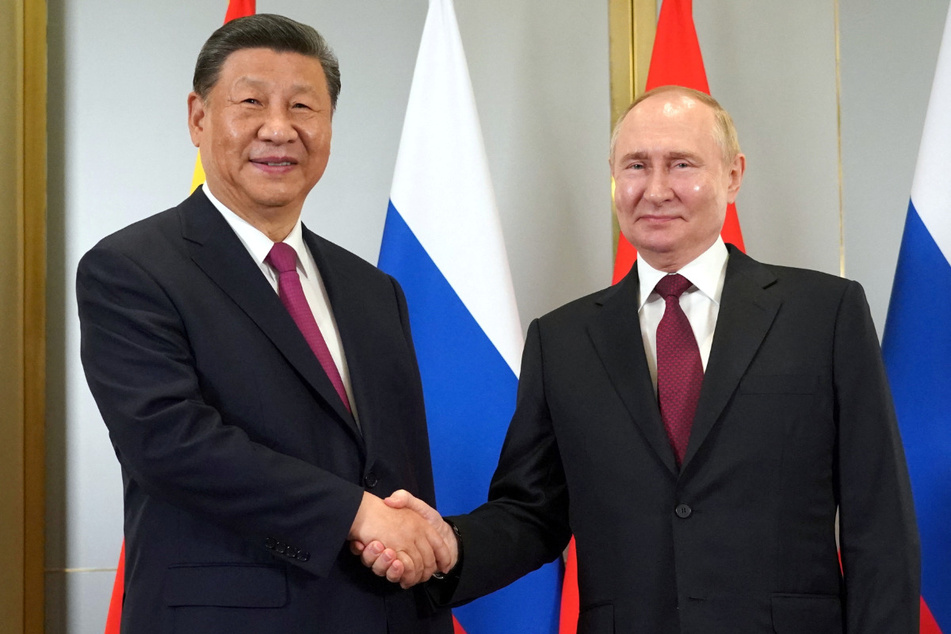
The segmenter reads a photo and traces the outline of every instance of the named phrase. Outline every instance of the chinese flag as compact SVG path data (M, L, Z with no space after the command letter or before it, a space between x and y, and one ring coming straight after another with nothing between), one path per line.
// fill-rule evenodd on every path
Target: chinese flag
M666 85L678 85L709 93L701 52L692 16L692 0L664 0L660 12L646 85L647 90ZM577 627L579 604L576 552L574 538L569 546L564 579L561 608L560 634L575 634ZM621 234L619 238L612 283L617 283L629 272L636 258L636 250ZM724 225L721 234L725 242L731 243L741 250L745 248L735 208L732 203L728 208Z
M123 542L120 552L104 633L109 634L119 634L120 630L122 606L124 594L125 560L125 550ZM241 17L255 14L255 0L230 0L226 13L225 22ZM196 165L193 181L192 190L204 181L204 174L199 160Z

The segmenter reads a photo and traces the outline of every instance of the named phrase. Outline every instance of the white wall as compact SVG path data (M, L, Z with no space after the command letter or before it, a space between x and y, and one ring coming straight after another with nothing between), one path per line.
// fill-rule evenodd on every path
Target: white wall
M226 2L173 0L153 4L114 0L50 0L50 110L48 524L48 632L101 633L113 574L106 569L114 567L121 536L121 481L113 452L82 375L73 284L77 259L99 239L132 221L176 204L188 192L195 156L186 132L185 104L195 57L206 36L222 22ZM612 258L606 157L609 128L607 3L563 0L455 0L478 103L523 325L535 316L608 283ZM833 4L827 0L780 3L751 0L695 1L695 18L712 91L735 116L750 167L737 205L749 253L767 261L839 272L839 219ZM947 1L841 0L846 273L866 285L877 325L882 326ZM372 261L376 259L407 96L426 9L426 0L313 0L258 0L258 11L285 14L316 26L333 44L341 60L343 79L330 166L304 209L308 226Z
M847 0L842 3L843 93L843 166L844 174L846 275L862 282L866 289L878 331L882 333L909 199L919 144L944 24L949 8L949 0L919 0L915 2Z
M705 0L694 2L694 16L712 92L734 116L749 167L737 205L748 253L764 261L813 268L836 274L840 272L840 228L838 135L836 101L834 3L826 0L781 3L752 0ZM899 0L840 0L841 118L844 262L846 276L860 281L866 290L876 326L882 332L913 175L916 155L949 0L924 0L908 4Z

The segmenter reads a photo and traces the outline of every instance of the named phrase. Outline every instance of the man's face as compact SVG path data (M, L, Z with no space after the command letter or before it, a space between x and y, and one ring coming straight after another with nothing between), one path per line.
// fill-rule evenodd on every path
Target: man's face
M236 51L225 60L217 82L204 101L194 93L189 95L189 127L192 141L199 149L209 188L222 203L266 233L267 228L286 224L289 218L295 222L308 193L321 177L328 162L331 140L332 109L324 72L319 60L296 53L281 53L268 49L256 48Z
M615 202L620 230L646 261L658 270L675 271L703 253L716 239L723 225L727 205L734 201L742 180L745 158L739 154L729 165L725 162L723 153L714 136L715 117L711 108L685 95L670 91L650 97L631 110L621 124L612 163L612 174L615 180Z

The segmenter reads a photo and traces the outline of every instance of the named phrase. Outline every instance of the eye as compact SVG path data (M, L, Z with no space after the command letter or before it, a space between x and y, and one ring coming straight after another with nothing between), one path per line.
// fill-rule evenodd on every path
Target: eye
M297 102L292 104L292 108L295 109L301 109L312 110L311 106L307 103L301 102Z
M242 100L242 103L246 103L252 105L260 105L260 101L255 98L251 97L249 97Z

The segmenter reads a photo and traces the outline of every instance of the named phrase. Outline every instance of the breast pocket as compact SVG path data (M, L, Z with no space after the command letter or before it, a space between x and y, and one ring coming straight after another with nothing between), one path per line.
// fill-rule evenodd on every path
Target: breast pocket
M818 381L818 376L806 374L752 374L745 377L740 384L739 391L743 394L762 394L766 395L791 394L812 394L816 392Z

